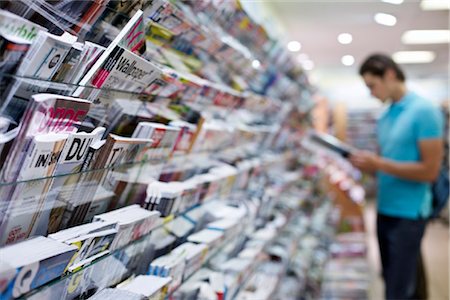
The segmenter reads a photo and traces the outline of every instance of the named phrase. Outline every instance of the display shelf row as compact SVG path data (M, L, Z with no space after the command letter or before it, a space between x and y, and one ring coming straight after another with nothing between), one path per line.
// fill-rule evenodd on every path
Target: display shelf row
M112 262L114 258L123 257L131 248L135 249L145 247L144 244L148 243L153 237L152 244L156 241L160 243L165 239L170 238L176 231L183 236L187 236L179 231L188 223L194 219L199 221L197 212L203 207L197 207L192 208L176 218L165 218L165 224L156 225L151 232L151 234L145 235L125 247L116 249L87 265L75 270L75 273L69 273L64 277L52 282L47 286L34 292L30 295L30 299L35 299L34 297L38 297L37 299L42 299L43 295L54 295L60 292L60 288L66 284L74 284L73 280L79 281L83 276L82 274L89 273L92 277L96 272L100 272L107 264L109 267L109 276L113 276ZM235 239L243 231L240 224L238 227L242 229L233 230L234 234L223 240L223 242L215 245L220 245L218 248L214 246L210 250L214 252L217 251L212 249L220 249L224 246L228 245L230 240ZM163 247L156 251L155 257L167 252L167 245L159 245ZM253 222L250 218L247 225L254 226ZM208 260L209 261L218 253L213 253ZM217 206L210 209L210 211L217 211ZM212 205L213 202L208 202L211 204L204 204L201 206ZM147 251L146 255L152 252ZM107 286L113 285L110 282ZM185 240L181 238L179 242ZM167 231L172 232L170 235ZM236 224L233 228L236 228ZM170 226L176 226L177 228ZM139 264L143 262L141 260ZM104 278L102 280L108 280Z
M260 176L271 167L277 164L283 164L291 155L291 151L280 155L268 153L259 157L251 156L239 160L235 166L215 160L205 161L202 156L198 163L192 160L193 156L184 157L185 168L179 169L181 162L177 163L178 168L157 168L153 165L132 164L114 168L78 174L27 181L3 186L1 190L5 199L9 197L11 201L2 201L1 210L3 239L1 244L16 242L34 234L43 235L90 221L97 214L132 204L138 204L146 209L159 211L162 216L168 216L192 205L203 203L215 198L227 198L233 191L244 189L250 184L251 178Z
M219 82L213 83L189 73L177 71L152 62L158 61L153 54L152 59L148 57L138 62L142 65L146 65L146 68L152 69L152 80L133 80L138 81L142 81L142 85L138 87L139 82L130 82L129 78L122 78L121 83L114 84L111 80L104 83L93 85L97 88L103 86L110 87L110 92L119 89L125 90L133 86L133 90L144 91L141 96L147 98L152 95L158 95L166 97L177 93L182 89L181 97L189 97L197 95L203 91L203 95L207 94L211 98L211 92L205 93L205 89L217 91L213 94L220 94L225 97L213 96L215 104L235 105L242 102L241 99L232 100L231 98L241 98L240 92L229 88ZM145 24L142 18L157 19L162 22L165 20L170 20L170 15L177 11L174 5L166 1L155 1L149 5L148 1L144 6L150 5L151 9L145 13L145 16L150 15L150 17L143 17L144 13L141 11L135 14L122 29L118 35L107 45L108 49L97 51L101 53L96 63L88 72L100 67L101 63L107 56L113 46L118 43L117 38L122 38L127 30L134 24ZM101 91L97 90L93 90L89 87L85 88L87 81L80 80L71 82L77 84L82 82L81 87L74 90L72 85L72 91L77 95L81 94L86 95L96 95L91 100L107 99L110 95L105 91L105 97L99 97ZM16 75L26 75L36 77L37 72L31 72L19 71L24 68L19 67ZM242 68L242 64L239 64L240 70L253 70L253 68ZM215 38L215 34L207 34L207 38ZM5 8L15 11L14 7L10 7L5 4ZM166 11L169 15L163 17L159 16ZM122 86L124 80L129 84L126 86ZM134 59L139 60L139 56L127 59ZM15 18L8 15L4 18L8 18L13 19ZM155 16L151 15L160 10ZM184 39L191 43L191 39ZM39 79L46 79L40 75ZM91 48L95 49L94 45L90 45ZM229 54L223 57L230 58ZM168 65L167 61L161 63ZM49 77L53 80L59 78ZM161 13L161 7L165 7ZM160 44L157 50L161 50ZM258 105L253 105L253 107L258 107ZM185 91L188 87L189 92ZM139 35L143 35L142 31ZM52 39L51 35L48 39ZM260 103L265 101L257 101Z

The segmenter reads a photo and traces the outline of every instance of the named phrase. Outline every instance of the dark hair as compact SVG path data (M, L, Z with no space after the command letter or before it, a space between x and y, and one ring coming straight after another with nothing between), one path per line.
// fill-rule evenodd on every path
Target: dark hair
M405 81L405 77L404 73L400 67L388 56L383 54L373 54L366 59L361 66L358 73L362 76L367 73L369 73L375 76L383 77L385 73L389 68L395 71L397 79L403 82Z

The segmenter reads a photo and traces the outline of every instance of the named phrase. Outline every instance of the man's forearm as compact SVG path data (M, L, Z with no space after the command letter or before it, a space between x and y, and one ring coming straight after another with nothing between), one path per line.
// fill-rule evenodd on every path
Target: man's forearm
M378 162L378 170L404 179L416 181L427 182L434 181L438 174L435 170L428 167L423 163L419 162L415 163L404 163L396 162L384 158L380 158Z

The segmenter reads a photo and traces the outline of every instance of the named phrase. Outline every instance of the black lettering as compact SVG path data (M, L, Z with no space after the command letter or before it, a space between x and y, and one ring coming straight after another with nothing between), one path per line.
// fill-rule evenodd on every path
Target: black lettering
M35 166L36 168L41 167L45 167L46 165L50 154L44 155L43 154L39 155L39 156Z
M66 161L72 160L76 155L79 150L81 140L79 138L75 138L73 141L72 145L71 145L66 157L65 160ZM72 152L73 148L75 150ZM75 147L76 145L76 149Z
M83 139L83 140L80 146L77 156L77 160L81 160L84 156L92 139L89 139L89 143L87 139ZM84 151L83 149L84 146Z
M127 59L123 58L122 57L117 65L116 69L122 72L124 72L124 67L126 71L126 69L129 64L129 61Z

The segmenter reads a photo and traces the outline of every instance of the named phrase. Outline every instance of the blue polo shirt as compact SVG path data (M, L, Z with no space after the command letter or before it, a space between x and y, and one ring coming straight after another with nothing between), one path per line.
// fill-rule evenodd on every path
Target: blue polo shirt
M390 105L378 121L377 134L381 157L400 162L420 162L419 140L442 138L443 130L443 117L439 110L427 100L409 91L401 100ZM378 212L383 215L413 219L430 216L431 208L431 194L430 183L407 180L379 171L377 175L378 185Z

